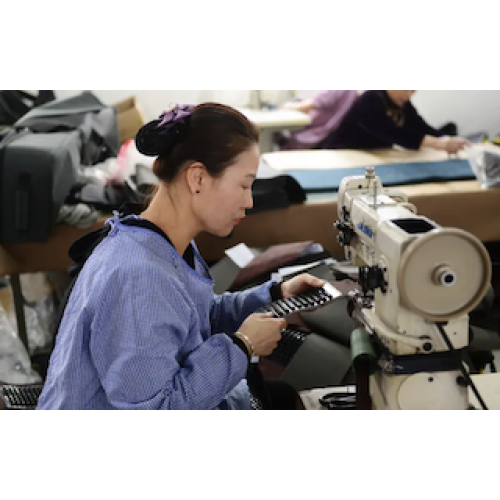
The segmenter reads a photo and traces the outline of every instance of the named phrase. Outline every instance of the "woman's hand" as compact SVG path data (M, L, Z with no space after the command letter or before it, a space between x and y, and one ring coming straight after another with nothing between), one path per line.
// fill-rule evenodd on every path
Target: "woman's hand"
M462 150L465 146L469 146L470 142L464 138L458 137L448 137L447 136L440 138L443 142L443 149L449 153L454 154Z
M318 278L308 273L304 273L282 283L281 286L281 291L283 298L290 298L305 292L313 288L319 288L323 286L326 282L326 280Z
M428 147L448 152L450 154L455 154L465 147L470 145L470 142L466 139L460 137L452 136L454 137L446 136L437 137L426 135L421 143L421 147Z
M251 343L251 346L243 336L242 339L245 343L249 352L257 356L267 356L271 354L276 347L281 337L281 330L286 328L287 324L286 320L273 317L273 313L255 313L248 316L241 326L238 331L248 337Z

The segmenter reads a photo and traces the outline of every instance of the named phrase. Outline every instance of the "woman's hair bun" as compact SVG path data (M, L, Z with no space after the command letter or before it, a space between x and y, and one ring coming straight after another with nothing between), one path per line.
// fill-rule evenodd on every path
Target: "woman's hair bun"
M151 121L142 127L137 134L135 140L138 151L143 154L149 156L157 156L168 155L173 150L175 146L181 142L189 131L191 114L193 107L189 105L176 106L163 112L159 119Z
M158 126L161 120L154 120L141 127L136 136L135 140L136 146L139 152L147 156L160 156L160 150L159 131Z

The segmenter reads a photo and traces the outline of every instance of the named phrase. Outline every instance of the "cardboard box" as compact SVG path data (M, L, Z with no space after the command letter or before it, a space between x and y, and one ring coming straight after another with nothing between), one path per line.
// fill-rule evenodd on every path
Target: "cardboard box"
M147 121L144 113L140 105L135 97L130 97L114 105L114 106L118 113L117 116L120 140L121 144L130 139L134 139L138 131Z

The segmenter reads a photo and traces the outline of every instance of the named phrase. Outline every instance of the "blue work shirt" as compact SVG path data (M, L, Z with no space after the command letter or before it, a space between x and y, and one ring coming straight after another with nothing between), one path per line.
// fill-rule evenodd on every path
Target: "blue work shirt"
M249 290L236 293L214 294L208 267L193 242L195 269L191 268L170 243L158 233L145 228L125 225L116 217L107 221L112 227L106 238L97 246L82 269L71 294L58 332L43 391L39 399L37 409L251 409L249 393L245 379L248 363L247 355L230 338L247 316L271 300L269 282Z

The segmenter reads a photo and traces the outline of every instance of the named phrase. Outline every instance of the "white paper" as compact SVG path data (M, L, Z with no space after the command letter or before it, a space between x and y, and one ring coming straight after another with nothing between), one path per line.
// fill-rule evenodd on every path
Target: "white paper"
M254 255L250 249L249 249L245 243L241 243L225 251L226 255L240 268L244 268L246 266L254 259Z
M332 393L346 392L356 394L356 389L355 385L350 385L348 386L340 386L314 389L306 391L299 392L299 396L300 396L306 410L324 410L328 408L323 407L319 401L321 398L327 394Z
M336 261L330 258L303 265L292 266L288 266L278 269L278 273L283 277L300 272L304 271L311 268L316 267L322 264L332 264Z

